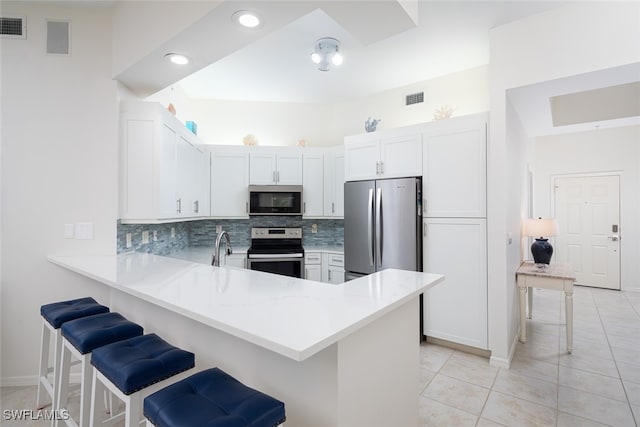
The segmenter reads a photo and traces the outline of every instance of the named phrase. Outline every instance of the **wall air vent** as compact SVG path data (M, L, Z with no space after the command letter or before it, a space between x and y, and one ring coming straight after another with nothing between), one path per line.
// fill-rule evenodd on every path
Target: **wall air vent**
M26 17L0 17L0 38L26 39Z
M406 94L405 103L406 106L421 103L425 102L424 101L424 92L417 92L419 93L415 93L407 95Z

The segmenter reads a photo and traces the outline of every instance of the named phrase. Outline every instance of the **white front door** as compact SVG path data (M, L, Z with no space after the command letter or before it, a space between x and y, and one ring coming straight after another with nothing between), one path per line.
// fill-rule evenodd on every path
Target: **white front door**
M581 285L612 289L620 289L620 209L619 176L585 176L561 178L557 176L554 180L556 217L559 224L559 235L556 239L555 251L557 261L571 264L575 272L577 284Z

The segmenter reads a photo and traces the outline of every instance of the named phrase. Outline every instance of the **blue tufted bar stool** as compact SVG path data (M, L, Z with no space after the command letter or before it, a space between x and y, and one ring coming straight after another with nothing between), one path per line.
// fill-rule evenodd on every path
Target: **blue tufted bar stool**
M142 418L142 403L144 398L150 394L176 381L186 378L189 370L195 366L195 357L193 353L178 348L168 343L155 334L149 334L113 343L93 350L90 363L94 366L94 372L91 400L90 426L94 427L99 425L101 421L96 418L98 413L104 413L104 408L97 407L102 404L102 399L97 399L96 388L99 382L126 404L124 412L101 422L104 424L112 424L121 420L123 415L125 419L125 427L138 426Z
M83 298L53 303L41 306L40 311L43 320L42 327L40 361L36 408L41 410L46 404L46 394L50 399L53 407L57 401L57 388L59 381L59 362L61 353L62 343L60 328L65 322L92 315L109 312L109 308L98 303L92 297ZM50 345L53 337L53 355L50 354ZM52 373L52 381L48 380ZM52 358L54 363L49 363Z
M209 427L270 427L282 424L286 420L284 403L268 395L246 386L217 367L196 373L149 396L144 401L144 414L147 419L147 427L184 427L188 426Z
M80 411L78 423L70 417L64 419L67 425L85 427L89 427L89 419L92 375L90 362L91 352L95 349L111 343L143 335L143 328L139 325L128 320L118 313L110 312L81 318L64 323L61 328L61 333L63 340L63 344L60 368L60 381L58 388L56 410L67 410L67 405L70 369L72 356L81 362L80 405ZM56 427L60 419L56 418Z

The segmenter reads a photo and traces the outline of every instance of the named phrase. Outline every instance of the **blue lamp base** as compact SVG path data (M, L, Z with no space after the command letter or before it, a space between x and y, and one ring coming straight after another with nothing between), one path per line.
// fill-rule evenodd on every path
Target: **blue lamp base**
M549 264L553 253L553 249L552 245L548 243L548 239L536 238L534 242L531 247L531 251L536 264Z

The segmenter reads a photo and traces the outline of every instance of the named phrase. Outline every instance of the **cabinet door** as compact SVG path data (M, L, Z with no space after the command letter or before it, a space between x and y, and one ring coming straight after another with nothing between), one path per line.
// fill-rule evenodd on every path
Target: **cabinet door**
M252 152L250 155L250 185L276 185L276 156L275 152Z
M178 134L176 141L176 163L177 167L176 171L177 199L177 217L190 217L194 216L193 207L193 203L195 199L195 192L194 185L195 181L194 168L194 148L183 136Z
M303 181L302 152L283 152L277 154L277 160L276 181L278 185L302 185Z
M413 134L409 135L382 139L380 143L380 159L381 163L380 175L384 178L422 176L422 134Z
M177 191L177 132L165 123L160 124L160 135L158 144L154 149L154 153L157 157L155 163L157 176L154 183L155 185L154 193L157 198L156 213L155 217L160 218L174 218L179 216L179 207Z
M209 153L200 147L195 147L192 152L194 175L194 199L192 206L193 215L198 217L205 216L209 216L210 202L209 204L210 184L210 170Z
M380 156L380 148L379 141L359 141L347 142L345 145L345 181L356 181L361 180L374 179L378 177L377 173Z
M228 217L248 217L248 212L249 158L248 152L227 151L223 151L214 150L211 154L211 189L210 204L211 216Z
M486 114L454 119L444 124L438 124L424 133L423 184L423 201L424 213L426 217L486 217Z
M312 217L322 216L324 212L324 153L315 151L313 152L305 152L303 155L303 216Z
M325 216L344 217L344 157L344 148L340 147L325 155L325 195L324 212Z
M424 331L425 335L478 348L487 349L488 320L487 315L487 276L486 219L428 218L424 220L423 271L437 273L445 275L444 282L424 292Z
M344 283L344 275L345 271L344 268L333 266L329 265L331 266L328 266L328 278L327 283L336 284L340 284Z
M305 265L305 279L310 280L321 282L322 280L321 269L321 265Z

